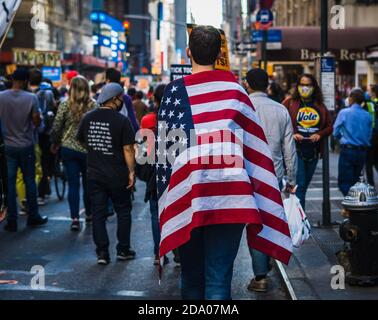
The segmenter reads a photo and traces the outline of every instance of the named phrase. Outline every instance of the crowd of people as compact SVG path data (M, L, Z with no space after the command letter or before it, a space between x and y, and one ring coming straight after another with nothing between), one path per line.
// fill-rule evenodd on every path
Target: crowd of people
M82 196L85 212L85 222L92 225L98 263L104 265L110 264L109 241L106 226L107 217L117 213L117 260L132 260L137 256L130 243L132 202L132 195L135 190L136 175L146 183L145 200L150 206L153 243L154 265L168 264L167 256L159 257L161 227L159 219L159 195L156 166L136 164L136 145L135 134L141 129L150 130L156 134L158 130L158 122L168 119L169 115L158 111L168 98L166 84L160 84L147 95L133 88L125 89L121 83L121 73L115 69L106 70L104 83L92 84L83 76L74 73L67 89L56 90L50 81L43 79L41 70L19 68L12 74L11 85L0 93L0 194L1 198L0 221L7 219L4 229L9 232L18 232L18 212L27 211L27 226L40 226L48 223L48 218L40 215L38 206L45 205L52 193L50 185L58 156L62 160L68 184L68 203L72 221L70 227L73 232L79 232L82 227L80 221L80 200ZM279 190L297 195L303 208L306 209L306 193L324 151L324 139L333 136L340 143L339 176L339 188L345 196L362 174L365 167L369 183L374 185L374 168L378 170L378 128L377 123L378 85L371 86L367 95L361 88L352 89L346 101L346 106L334 118L325 106L322 93L315 77L309 73L300 76L293 95L286 97L279 85L271 81L267 73L259 68L249 71L242 83L234 87L248 96L260 121L270 149ZM174 252L176 264L181 262L183 298L229 299L233 265L243 228L231 229L218 238L231 241L227 233L233 233L234 250L218 250L222 240L213 240L223 229L215 230L209 225L197 227L205 232L200 236L195 235ZM217 81L217 74L212 67L220 52L220 35L214 28L198 27L191 33L188 54L193 64L193 74L206 73ZM271 257L259 250L250 248L254 276L247 289L263 293L268 290L268 274L271 268ZM200 256L188 247L194 240L197 249L203 246L207 251L206 258ZM228 219L228 223L244 227L249 221ZM224 256L229 251L231 259Z

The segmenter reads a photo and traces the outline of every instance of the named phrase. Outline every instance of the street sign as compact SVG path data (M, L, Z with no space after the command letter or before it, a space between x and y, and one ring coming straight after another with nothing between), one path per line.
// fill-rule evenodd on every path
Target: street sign
M239 42L235 44L235 52L240 53L244 53L251 52L257 49L257 47L255 43L249 42Z
M336 65L334 57L320 57L320 76L321 86L324 98L324 103L330 111L335 111L335 101L336 97L335 86L336 72L335 74L336 69L335 65Z
M170 66L171 76L171 81L172 81L183 78L184 76L191 75L192 73L192 66L190 65L186 65L174 64Z
M276 42L274 43L282 42L282 30L279 30L275 29L273 30L268 30L268 35L267 42ZM262 42L263 40L263 31L261 30L254 30L252 33L252 42L255 43Z
M258 12L256 18L256 26L258 30L268 30L273 24L274 16L271 10L267 9L263 9L259 11Z

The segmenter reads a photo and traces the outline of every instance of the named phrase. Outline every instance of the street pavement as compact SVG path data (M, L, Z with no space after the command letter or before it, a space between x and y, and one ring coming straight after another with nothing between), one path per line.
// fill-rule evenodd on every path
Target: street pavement
M17 280L17 284L0 285L0 299L65 299L97 299L101 300L134 299L171 300L180 298L180 289L179 284L180 270L173 261L173 255L169 255L170 263L164 267L161 284L159 286L157 266L153 266L153 246L149 207L143 202L145 185L139 182L133 204L132 247L137 253L136 259L128 262L119 262L115 261L116 231L116 217L110 217L108 224L108 229L111 242L111 264L105 267L97 265L94 250L91 227L83 225L83 230L79 233L73 233L69 230L70 226L69 214L67 201L59 202L54 195L47 205L40 208L41 214L49 216L49 223L44 227L32 229L26 227L26 216L20 216L19 223L19 232L14 234L5 232L1 225L0 234L0 280ZM275 272L271 273L271 290L265 294L257 294L249 292L246 287L252 277L251 262L244 234L235 265L233 284L233 298L239 300L263 300L268 299L285 300L287 297ZM31 285L34 274L30 273L33 266L43 266L45 274L45 286L33 289Z
M298 299L305 300L376 300L378 296L378 287L365 288L357 287L352 287L345 283L345 289L334 290L331 285L332 278L336 275L331 272L331 268L340 264L337 258L337 253L344 249L344 242L339 236L339 226L335 225L329 228L322 227L322 189L323 185L322 174L322 161L320 161L317 169L308 191L306 201L306 213L309 220L313 226L311 236L309 240L299 248L294 249L294 254L288 267L284 267L287 273ZM343 197L337 186L338 168L338 159L339 155L336 153L330 153L331 221L333 223L338 223L344 220L340 213L342 209L341 201ZM378 185L377 173L375 176L376 185Z
M111 251L112 263L105 267L97 265L92 238L92 228L83 224L83 230L79 233L73 233L69 230L70 224L68 205L66 201L59 202L54 195L47 205L40 208L41 214L49 216L49 222L46 227L31 229L26 227L26 216L20 216L19 233L11 234L0 229L0 280L16 280L18 284L0 285L0 299L98 299L102 300L133 299L171 300L180 299L180 270L173 261L173 255L169 255L170 263L164 267L161 284L159 285L157 267L153 266L153 246L149 207L143 202L145 185L138 181L133 207L132 246L137 252L137 259L127 262L115 262L116 231L116 217L111 217L107 225L111 242ZM332 290L331 285L331 268L338 264L336 253L342 249L344 244L338 234L338 227L320 229L317 225L322 221L322 163L320 162L308 192L306 213L313 227L311 238L302 246L295 250L289 266L285 267L298 299L376 299L378 295L378 288L359 288L346 286L345 290ZM233 298L237 300L284 300L288 298L275 271L271 272L271 290L265 294L250 293L246 288L253 275L245 234L243 236L239 252L236 260L232 288ZM342 196L337 187L338 164L338 154L330 153L332 221L343 221L340 214ZM45 287L37 289L31 287L33 275L31 272L32 266L43 266L45 274Z

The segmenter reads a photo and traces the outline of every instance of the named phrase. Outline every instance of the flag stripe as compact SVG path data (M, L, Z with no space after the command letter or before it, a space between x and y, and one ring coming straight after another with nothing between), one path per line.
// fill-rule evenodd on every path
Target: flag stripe
M249 97L237 90L229 90L227 91L222 91L212 92L205 94L189 97L189 99L191 106L194 106L207 103L216 102L223 102L223 100L227 100L234 99L238 100L251 108L251 110L254 110L254 108L251 101L250 101Z
M245 95L245 90L237 83L235 83L227 81L216 81L212 82L208 82L205 87L203 84L199 84L186 87L187 91L189 97L192 97L207 94L214 92L223 92L227 90L231 90L238 91L243 95Z
M213 82L220 81L228 82L233 83L237 83L235 76L228 72L226 72L215 70L217 71L209 72L205 72L190 76L185 77L184 80L186 87L187 88L194 85L202 85Z
M242 169L244 170L242 157L240 157L233 163L226 161L225 157L218 156L218 157L211 156L209 157L202 157L193 159L178 170L171 176L170 184L169 187L171 192L178 185L183 182L187 183L190 181L184 181L189 177L195 172L203 171L199 173L205 175L204 170L211 170L210 172L205 174L209 177L213 176L217 178L231 176L229 175L241 174ZM222 174L218 174L215 170L222 170ZM208 164L205 163L208 162Z
M193 185L189 191L174 202L167 206L165 210L160 217L160 222L161 226L174 217L178 212L182 212L193 206L193 199L205 198L213 205L211 202L220 199L216 197L226 196L222 202L224 206L228 205L235 208L235 203L231 203L228 196L240 196L239 201L247 203L249 208L251 208L255 202L252 195L252 190L250 183L239 181L234 181L232 182L226 182L208 183ZM253 206L257 209L256 205Z
M248 178L246 178L246 174L243 175L243 171L237 168L235 169L222 169L202 170L194 171L184 180L175 186L170 189L165 202L165 207L169 207L173 203L189 192L194 181L202 181L198 179L204 176L208 178L207 182L211 181L215 183L220 182L240 181L248 183Z
M201 212L203 219L216 219L218 213L228 209L231 220L235 209L236 210L245 209L244 213L246 213L244 223L248 223L251 218L250 215L255 216L253 219L254 223L262 224L262 218L258 210L252 207L253 201L253 196L237 195L230 195L226 197L222 196L206 197L197 198L192 200L191 207L177 214L168 221L163 224L161 220L160 225L163 232L161 236L162 240L168 235L175 230L177 230L191 223L193 214ZM162 216L166 214L164 209ZM234 207L236 203L238 207Z
M292 254L291 250L288 250L281 246L268 240L258 236L253 239L249 237L248 238L248 242L249 246L278 260L286 264L286 266L289 262L290 258Z
M243 209L235 208L233 209L224 209L202 212L195 212L191 215L192 219L189 223L180 225L179 227L173 229L169 232L162 234L162 239L160 247L160 255L163 256L171 251L172 251L172 244L176 248L186 243L190 238L190 232L195 228L209 225L226 224L244 224L248 223L252 225L249 226L250 231L256 234L259 233L262 227L258 212L252 209Z
M236 123L242 128L251 134L255 136L266 143L267 143L265 135L263 129L258 125L236 110L224 109L225 110L214 112L205 112L201 114L197 115L193 115L193 120L195 124L204 123L208 123L221 120L227 119Z

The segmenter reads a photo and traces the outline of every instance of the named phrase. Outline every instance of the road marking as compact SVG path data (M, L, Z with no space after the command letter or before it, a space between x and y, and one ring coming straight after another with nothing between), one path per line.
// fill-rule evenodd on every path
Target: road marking
M147 296L145 291L131 291L123 290L125 291L120 291L116 293L117 296L130 297L145 297Z
M313 192L319 191L323 191L323 188L308 188L308 191L315 191ZM333 188L330 188L330 192L339 192L339 188L335 188L337 187Z
M44 287L46 288L39 290L33 289L29 286L23 285L13 285L9 284L11 285L4 285L0 287L0 291L5 291L3 290L12 291L19 291L38 292L46 292L65 293L80 293L80 291L74 290L70 290L62 288L54 287Z
M277 268L287 291L289 295L291 300L298 300L293 287L287 274L284 268L282 263L276 260L274 260Z
M323 201L323 197L306 197L306 201ZM333 201L340 201L344 200L344 197L331 197L330 200Z

